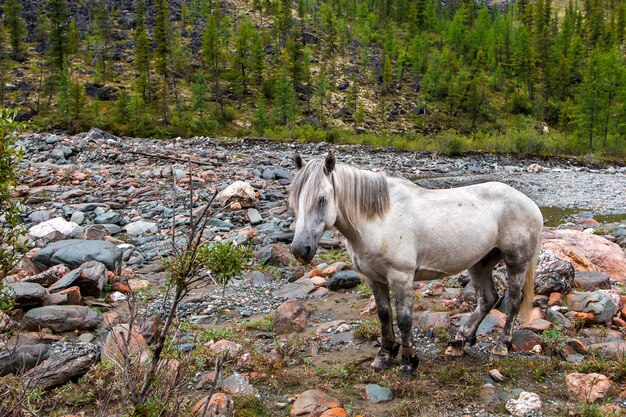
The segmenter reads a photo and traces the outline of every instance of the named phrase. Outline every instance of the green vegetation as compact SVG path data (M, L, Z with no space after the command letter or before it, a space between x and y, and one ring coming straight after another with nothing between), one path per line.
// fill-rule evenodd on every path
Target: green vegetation
M244 268L252 261L252 251L250 247L236 244L230 241L214 242L213 244L200 246L198 254L199 262L210 271L211 276L217 283L221 285L224 293L226 285L235 277L239 275Z
M223 9L220 3L207 0L183 0L181 10L174 10L167 0L133 2L134 13L121 12L114 3L97 0L68 7L67 0L39 1L36 10L26 10L19 0L8 0L3 3L0 43L0 82L15 84L16 74L29 88L0 88L0 106L6 100L33 116L38 126L76 131L95 126L119 134L160 137L222 134L229 136L264 135L277 139L355 143L437 151L454 155L470 150L540 153L594 153L622 157L626 154L626 66L624 52L626 5L622 1L586 0L565 5L547 0L511 2L489 8L475 1L454 2L390 0L317 2L254 1ZM94 94L93 89L109 90L110 94Z
M361 339L370 340L374 340L380 336L380 324L377 318L372 317L365 320L358 324L354 331L355 337Z

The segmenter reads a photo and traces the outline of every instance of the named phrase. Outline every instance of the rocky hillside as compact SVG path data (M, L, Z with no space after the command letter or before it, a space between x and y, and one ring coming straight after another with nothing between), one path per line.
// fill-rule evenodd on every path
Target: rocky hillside
M586 169L563 159L531 160L485 155L453 158L415 152L379 151L362 146L300 145L255 141L219 141L202 137L168 142L124 139L94 129L80 135L33 134L23 137L25 171L19 189L25 203L25 220L32 249L2 283L16 302L11 314L1 317L0 373L3 398L0 415L157 415L162 409L165 415L278 416L501 416L618 416L626 410L624 353L626 349L626 232L624 200L614 191L626 188L625 168ZM475 293L465 274L415 285L415 335L420 364L415 378L401 379L397 368L378 373L368 367L378 349L378 324L374 302L343 250L342 237L329 233L322 239L322 249L312 264L299 265L289 252L293 214L286 205L287 188L292 176L294 150L309 158L322 156L333 149L341 162L400 175L428 187L447 187L470 181L500 178L529 194L538 204L561 210L560 227L545 229L531 322L516 327L510 356L490 359L489 352L505 320L501 308L492 310L480 326L478 340L462 357L445 356L445 342L474 307ZM250 269L237 276L224 289L209 278L197 283L179 304L159 367L158 383L145 408L136 408L128 391L143 381L172 300L170 268L173 250L172 230L182 237L216 191L220 191L202 239L210 245L230 241L249 246L255 257ZM499 292L505 293L505 269L497 268L495 278ZM573 191L584 194L585 207L574 205ZM190 186L195 191L190 207L188 196Z
M592 0L579 5L542 0L535 2L421 1L392 0L321 2L275 0L233 1L183 0L125 1L5 0L0 41L2 91L0 105L19 109L22 117L43 128L57 127L74 132L96 127L121 135L151 137L189 137L194 135L253 136L320 141L385 144L393 140L403 147L460 153L474 149L555 154L603 153L623 157L625 77L624 42L626 8L623 3Z

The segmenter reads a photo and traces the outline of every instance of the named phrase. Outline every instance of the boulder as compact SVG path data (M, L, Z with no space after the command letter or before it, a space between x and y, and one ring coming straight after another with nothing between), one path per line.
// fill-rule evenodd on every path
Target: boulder
M122 214L112 211L108 211L110 212L107 212L97 216L93 221L93 223L98 225L109 224L115 224L119 223L122 218Z
M30 228L28 234L32 237L45 239L53 241L58 240L62 240L78 236L82 233L82 228L76 223L66 221L63 217L58 217L53 219L40 223Z
M602 291L595 291L593 292L577 292L568 294L566 298L571 310L577 312L589 313L593 314L596 322L601 323L607 323L611 322L612 317L616 315L618 307L610 294Z
M224 206L228 206L234 203L239 203L242 208L249 208L254 205L256 198L253 187L249 183L242 181L235 181L217 195L217 200Z
M560 259L553 251L545 251L540 254L537 270L534 290L536 294L549 295L554 292L561 293L566 293L570 291L575 277L575 271L573 266L570 262Z
M53 214L54 213L48 210L36 210L38 211L31 212L28 216L29 221L33 222L34 223L40 223L45 222L51 219L52 219Z
M89 240L104 240L111 235L108 230L104 225L98 224L93 224L85 227L83 235L84 239Z
M353 288L361 283L361 279L360 275L356 272L352 270L344 270L336 273L329 279L326 286L329 290L334 291L341 289Z
M299 396L293 404L289 416L292 417L302 416L311 417L319 417L324 412L329 409L342 406L336 398L330 396L321 390L312 389L304 392Z
M292 254L291 251L287 245L279 244L270 244L259 249L253 254L254 258L258 260L262 263L265 263L272 266L285 267L289 266L295 259Z
M69 268L67 266L59 264L61 265L56 265L38 274L29 276L24 278L21 282L30 282L39 284L46 287L50 286L52 284L69 272Z
M225 353L227 359L234 359L238 358L241 351L243 347L239 344L228 340L220 340L216 342L210 342L204 346L207 346L209 350L219 355L224 355Z
M515 352L531 352L534 346L542 344L541 338L537 334L530 330L526 330L518 330L513 333L512 340L512 350Z
M105 265L96 261L90 261L85 263L78 268L68 273L49 287L50 292L56 292L74 286L79 286L81 295L99 297L103 287L107 281L107 271Z
M273 323L273 330L277 335L295 332L301 332L305 330L308 317L308 312L302 302L294 300L290 300L282 304L277 308Z
M143 219L138 221L129 223L122 228L130 235L133 236L137 236L142 235L146 233L158 233L159 229L157 224L153 222L144 221Z
M275 297L279 297L291 299L304 299L317 289L320 288L313 284L311 280L307 278L302 278L298 280L298 281L286 284L271 293Z
M571 373L566 376L566 383L569 391L573 396L582 401L590 402L594 402L605 397L612 384L608 377L604 375L596 373L587 374L579 373Z
M16 283L9 283L2 291L1 295L5 295L11 298L13 298L18 308L26 309L43 305L48 295L48 291L42 286L38 284L30 282L18 282Z
M22 373L32 368L48 358L50 354L49 351L49 346L45 344L37 344L33 345L19 345L5 349L0 351L0 377L11 373L16 374Z
M90 349L86 351L82 349L68 349L67 351L54 356L44 361L24 374L21 378L29 387L38 387L47 389L62 385L71 380L76 380L87 372L98 360L99 355L96 349Z
M223 393L214 393L209 401L208 406L206 403L209 398L205 397L197 402L191 411L191 416L198 417L234 417L234 404L232 399L227 395Z
M592 271L605 273L612 278L619 281L626 281L626 258L622 249L617 245L600 236L575 230L562 230L551 228L544 228L542 235L542 246L544 250L551 250L555 252L559 258L566 260L572 263L577 271Z
M341 407L333 407L323 412L320 416L321 417L349 417L349 416L345 409Z
M603 289L611 290L610 278L606 274L599 272L593 272L577 271L575 274L575 280L574 278L575 287L581 289L585 291L593 291Z
M118 363L122 361L126 357L133 357L140 356L148 350L148 345L136 327L131 327L126 324L121 324L113 327L109 332L105 340L101 353L102 359Z
M94 240L87 240L72 239L52 243L48 245L36 254L32 259L35 264L40 270L44 270L52 266L59 264L64 264L73 269L77 268L87 261L98 261L105 265L107 269L117 274L121 273L122 257L123 252L115 245L106 241Z
M524 391L522 391L517 399L510 399L506 404L506 410L510 412L514 416L519 417L523 417L538 410L542 408L542 403L538 395L535 393Z
M425 331L429 329L442 328L449 329L450 325L450 312L443 312L425 311L420 314L418 318L417 323L421 331Z
M365 388L366 392L367 399L374 403L378 403L387 402L393 400L393 393L391 389L386 387L381 386L376 384L367 384Z
M87 307L81 306L45 306L33 309L27 312L24 316L21 323L24 330L38 330L42 328L49 328L56 332L61 332L75 330L88 330L98 327L102 320L101 314Z
M235 395L252 395L255 393L254 389L250 383L247 378L235 372L234 374L230 375L223 380L220 385L222 390L228 394Z

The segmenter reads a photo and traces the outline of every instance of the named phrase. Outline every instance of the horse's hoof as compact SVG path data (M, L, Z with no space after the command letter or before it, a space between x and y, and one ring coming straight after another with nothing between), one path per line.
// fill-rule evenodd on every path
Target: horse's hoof
M392 362L392 358L385 355L381 355L379 354L374 360L371 364L371 367L375 370L385 370L389 368L391 366Z
M450 347L459 348L463 348L466 342L465 339L459 338L457 339L450 339L447 341L447 345Z
M402 379L408 379L412 378L415 374L416 372L414 367L408 364L403 364L400 369L401 373L401 375L400 373Z
M507 356L508 354L508 350L507 346L503 343L501 342L497 342L495 346L492 348L491 353L494 356Z
M463 355L464 353L463 347L456 347L451 345L445 350L445 355L449 356L458 357Z

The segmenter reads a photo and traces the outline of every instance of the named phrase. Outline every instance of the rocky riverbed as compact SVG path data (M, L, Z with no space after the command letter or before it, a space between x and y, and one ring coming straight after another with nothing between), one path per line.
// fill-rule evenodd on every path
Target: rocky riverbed
M50 391L38 404L44 414L56 407L68 413L91 415L103 406L109 415L123 415L131 404L119 394L122 385L109 385L107 406L97 402L98 385L85 400L68 399L67 386L78 379L89 388L103 373L115 379L115 370L107 367L126 346L114 335L128 332L127 322L134 320L132 351L148 354L170 304L164 260L172 254L172 229L180 237L217 194L210 208L213 214L202 237L207 242L230 241L251 246L256 267L235 278L224 290L210 281L193 288L178 308L170 361L166 369L182 407L171 415L200 414L216 368L209 358L222 351L233 353L215 384L217 392L207 408L234 415L348 416L445 415L576 415L596 409L603 414L624 412L626 372L624 365L626 317L626 223L626 167L585 167L575 159L545 159L479 154L457 157L332 144L302 144L201 138L162 140L119 138L96 129L80 135L30 134L20 140L25 152L19 194L24 200L24 219L32 249L3 282L17 302L13 315L0 317L5 327L0 355L0 375L15 374ZM490 358L489 351L503 324L504 314L495 308L480 326L478 343L458 359L445 356L445 341L472 309L476 298L465 274L416 286L415 337L421 362L416 379L402 381L394 370L376 374L368 368L378 347L374 304L342 248L342 236L328 232L321 241L323 249L312 265L298 265L289 252L293 214L285 203L297 151L306 159L324 155L333 150L340 162L409 179L424 187L439 188L492 180L503 181L526 193L542 207L551 227L545 230L532 321L517 330L510 358ZM494 274L500 291L505 292L503 267Z

